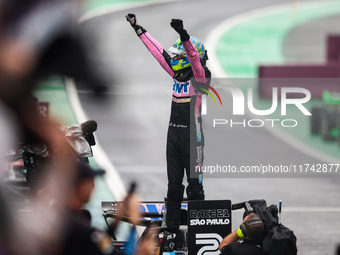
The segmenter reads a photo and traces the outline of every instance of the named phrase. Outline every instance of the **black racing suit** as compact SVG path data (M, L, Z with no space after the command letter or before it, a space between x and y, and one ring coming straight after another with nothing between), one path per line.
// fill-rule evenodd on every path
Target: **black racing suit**
M221 255L264 255L264 253L262 250L261 245L261 241L245 239L242 243L237 242L235 243L231 243L223 247L222 250Z
M204 200L204 192L202 182L202 173L200 172L203 161L203 155L204 139L202 129L201 108L202 90L200 89L210 82L208 80L211 76L210 72L207 67L203 66L200 60L199 54L190 39L182 42L191 66L176 72L172 68L170 63L171 58L158 42L147 32L142 27L142 32L139 36L150 52L173 79L173 87L171 113L167 139L167 149L166 153L167 159L168 190L167 195L167 212L166 221L168 229L178 229L180 222L180 213L181 203L183 199L184 185L182 184L185 170L187 175L188 185L186 191L189 200Z

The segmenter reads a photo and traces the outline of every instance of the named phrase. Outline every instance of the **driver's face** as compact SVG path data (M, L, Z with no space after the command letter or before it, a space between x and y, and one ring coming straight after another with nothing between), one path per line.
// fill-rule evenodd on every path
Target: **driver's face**
M177 55L172 59L177 60L184 58L184 56L182 55Z

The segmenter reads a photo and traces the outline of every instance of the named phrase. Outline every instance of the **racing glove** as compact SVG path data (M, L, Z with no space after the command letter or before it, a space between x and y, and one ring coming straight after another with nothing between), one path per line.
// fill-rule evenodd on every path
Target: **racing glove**
M135 14L132 14L130 13L125 16L127 20L133 28L138 36L139 36L146 32L146 30L136 22L136 18Z
M180 38L182 42L186 41L190 39L190 37L186 30L183 27L183 21L180 19L172 19L170 24L173 29L180 35Z

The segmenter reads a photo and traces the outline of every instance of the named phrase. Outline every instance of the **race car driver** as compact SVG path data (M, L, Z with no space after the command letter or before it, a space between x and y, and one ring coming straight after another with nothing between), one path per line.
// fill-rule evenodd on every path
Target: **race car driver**
M129 14L125 17L130 23L141 40L163 68L173 79L173 87L171 113L168 132L166 153L167 161L167 172L168 180L166 224L169 231L175 231L179 228L180 222L180 213L181 203L183 199L184 188L183 181L185 168L188 184L186 191L189 200L204 200L205 195L203 189L201 167L203 163L203 153L204 139L202 131L201 108L201 102L202 94L207 92L211 75L210 71L205 65L207 58L207 53L202 42L196 38L192 37L191 38L183 26L183 21L179 19L172 19L170 26L181 36L169 50L174 55L173 59L162 47L145 29L136 22L136 16L133 14Z

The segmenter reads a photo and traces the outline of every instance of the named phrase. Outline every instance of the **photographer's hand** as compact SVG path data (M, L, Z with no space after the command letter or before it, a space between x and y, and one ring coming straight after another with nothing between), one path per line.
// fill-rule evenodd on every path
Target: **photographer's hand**
M141 239L138 245L136 253L138 255L152 255L156 253L156 247L160 246L159 245L159 243L155 237L157 234L157 229L151 226L150 230L149 231L146 236Z
M251 215L250 213L249 215L248 215L243 219L243 223L249 219Z
M220 244L219 249L222 253L222 248L227 245L231 243L233 243L237 242L239 238L237 232L237 230L234 231L225 237Z
M231 243L234 243L238 241L239 237L237 231L237 229L231 233L223 239L221 243L220 242L219 250L222 251L222 248L227 245ZM248 215L243 219L243 223L249 219L250 217L250 215Z

